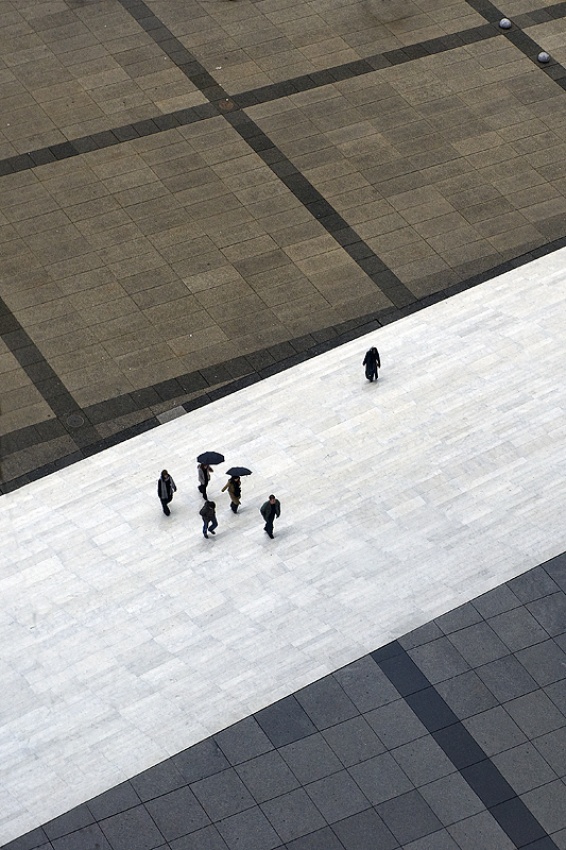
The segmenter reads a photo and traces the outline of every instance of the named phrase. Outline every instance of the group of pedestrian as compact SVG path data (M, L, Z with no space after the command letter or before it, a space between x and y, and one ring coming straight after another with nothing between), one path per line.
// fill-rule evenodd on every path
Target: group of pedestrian
M218 526L218 522L216 514L216 503L208 498L207 490L214 470L210 464L200 462L197 468L198 480L198 489L204 500L204 504L199 513L203 521L203 536L208 539L209 534L214 535ZM171 512L169 506L177 489L174 480L167 470L163 470L158 480L157 491L165 515L169 517ZM281 509L279 500L272 493L259 509L265 523L264 528L270 539L274 539L273 526L275 518L280 516ZM241 503L241 479L239 475L231 475L226 485L222 488L222 492L228 491L231 511L236 514Z

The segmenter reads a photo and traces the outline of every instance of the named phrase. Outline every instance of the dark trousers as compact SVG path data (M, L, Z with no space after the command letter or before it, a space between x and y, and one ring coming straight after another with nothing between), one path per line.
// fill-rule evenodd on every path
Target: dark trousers
M231 502L230 504L231 510L235 513L237 513L238 509L238 504L234 502Z
M207 485L200 484L198 488L203 497L204 500L207 500Z
M267 518L264 528L264 530L268 533L269 537L273 535L273 525L275 517L275 515L272 515Z
M163 511L166 516L170 516L170 510L168 506L169 504L172 500L172 496L171 496L166 499L160 499L160 500L162 504Z
M204 520L203 525L203 534L206 538L208 532L214 532L218 525L217 519L213 519L209 526L209 521Z

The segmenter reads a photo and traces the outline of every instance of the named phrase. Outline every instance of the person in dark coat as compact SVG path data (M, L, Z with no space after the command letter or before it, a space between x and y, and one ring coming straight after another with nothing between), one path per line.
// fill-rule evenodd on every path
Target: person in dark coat
M170 515L169 503L172 502L173 494L177 489L173 479L166 470L163 470L159 479L158 480L157 490L158 496L162 504L163 511L167 517Z
M202 495L205 501L207 500L207 487L210 481L211 474L213 471L211 466L207 464L202 463L198 465L198 476L199 484L198 488Z
M216 505L214 501L205 500L205 503L199 512L201 517L203 518L203 536L208 539L208 533L214 535L218 524L215 511Z
M365 374L367 379L371 382L378 379L378 368L381 368L379 353L376 347L372 347L367 351L362 364L365 368Z
M261 506L260 511L265 522L264 530L272 540L274 539L273 528L274 519L280 517L280 503L272 493L266 502Z
M230 504L231 510L235 513L237 513L240 503L241 491L241 482L240 477L231 477L227 483L222 489L222 492L228 490L230 498Z

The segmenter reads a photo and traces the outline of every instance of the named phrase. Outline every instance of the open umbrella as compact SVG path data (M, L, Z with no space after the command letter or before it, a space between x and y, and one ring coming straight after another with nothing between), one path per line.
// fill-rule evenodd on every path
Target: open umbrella
M212 465L216 465L224 462L225 459L223 455L217 452L212 451L208 451L201 454L197 457L197 462L204 464Z
M251 470L244 467L232 467L225 473L232 477L238 477L247 476L252 474Z

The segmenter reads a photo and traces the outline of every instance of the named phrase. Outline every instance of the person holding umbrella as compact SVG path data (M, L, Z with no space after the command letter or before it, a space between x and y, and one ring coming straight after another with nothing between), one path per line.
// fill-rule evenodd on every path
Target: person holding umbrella
M240 504L241 492L241 476L252 474L249 469L242 467L233 467L226 473L231 476L226 485L222 488L222 492L228 491L230 498L230 506L233 513L237 513Z
M210 477L213 470L211 464L216 464L224 462L224 456L221 454L216 452L208 451L198 456L197 461L199 465L198 468L198 479L199 483L198 488L205 501L207 500L207 487L210 481Z
M276 499L275 495L271 494L266 502L261 506L260 511L265 522L264 530L272 540L274 539L273 528L274 519L280 517L280 503L278 499Z
M365 368L365 377L372 383L375 377L376 382L378 377L378 368L381 368L379 353L376 347L372 347L367 351L362 364Z

